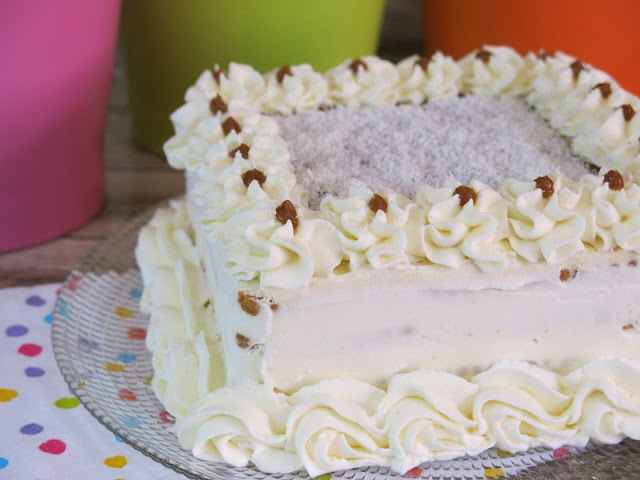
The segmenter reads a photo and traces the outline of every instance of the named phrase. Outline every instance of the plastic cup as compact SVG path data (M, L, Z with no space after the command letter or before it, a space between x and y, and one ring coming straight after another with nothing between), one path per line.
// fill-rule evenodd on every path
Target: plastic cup
M551 53L558 50L574 56L612 75L622 87L636 94L640 93L640 31L637 27L640 16L640 2L636 0L615 0L607 2L592 0L454 0L423 0L426 51L431 52L440 50L456 58L484 45L510 45L521 53L543 49Z
M250 64L260 71L265 72L285 64L309 63L322 72L348 58L354 58L375 53L384 10L384 0L191 0L188 4L171 0L130 0L124 2L122 26L125 46L125 60L132 120L132 133L136 142L144 148L160 154L162 145L173 133L168 115L182 104L185 90L201 72L216 63L225 66L231 61Z
M100 208L105 198L104 175L104 134L120 4L119 0L103 0L96 2L81 0L21 0L0 2L0 124L0 252L23 247L56 237L77 227L92 217Z

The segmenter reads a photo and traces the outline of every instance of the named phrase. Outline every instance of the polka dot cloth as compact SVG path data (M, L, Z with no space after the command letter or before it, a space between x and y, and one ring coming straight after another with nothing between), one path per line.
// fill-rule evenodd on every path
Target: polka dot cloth
M59 285L44 285L35 287L0 290L0 480L9 479L34 480L60 478L72 480L84 480L88 478L99 480L135 480L143 478L160 478L168 480L182 480L186 478L141 454L116 437L89 414L72 394L57 368L51 347L50 334L53 307ZM135 396L132 392L124 390L118 393L124 401L135 401ZM120 361L125 364L134 361L136 356L123 351ZM88 340L81 348L96 348ZM133 331L132 336L143 336L142 332ZM123 309L118 313L125 317L129 313ZM139 296L137 291L130 294Z

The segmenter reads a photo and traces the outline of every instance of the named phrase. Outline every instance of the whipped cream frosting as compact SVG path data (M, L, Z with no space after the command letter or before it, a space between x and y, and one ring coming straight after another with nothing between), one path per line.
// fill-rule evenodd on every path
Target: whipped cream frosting
M608 75L565 54L521 56L510 48L488 46L457 61L438 53L428 60L412 56L396 65L373 56L345 62L322 75L305 65L286 67L261 75L245 65L231 64L228 72L206 71L186 94L187 103L171 116L177 133L164 146L171 166L185 168L194 180L190 195L205 211L201 220L212 242L219 244L232 259L228 267L242 280L256 280L262 288L306 286L314 277L334 276L333 268L359 269L367 264L377 269L401 268L407 265L438 265L457 269L463 260L471 260L482 272L503 269L511 257L530 262L563 263L582 251L636 250L640 231L640 222L636 214L639 164L640 100L620 88ZM342 105L372 105L425 102L453 96L459 93L515 96L531 105L560 132L568 136L574 152L601 169L576 181L550 171L555 190L546 198L531 178L509 179L494 190L479 184L476 201L457 206L456 179L445 185L425 185L410 199L391 191L375 192L357 189L345 198L325 198L318 211L307 207L308 193L297 183L286 146L268 113L291 113ZM275 218L275 209L285 200L293 202L301 226L288 232ZM618 170L625 180L623 189L612 192L604 176L611 170ZM367 206L374 193L382 195L394 211L374 212ZM243 173L257 169L266 176L266 182L243 183ZM228 110L212 113L209 102L219 95ZM225 132L222 124L233 117L240 130ZM323 262L317 254L329 244L331 260ZM246 157L236 150L243 144L249 147ZM257 250L256 259L241 253ZM603 197L618 199L602 206Z
M538 446L556 448L565 445L584 446L590 439L602 443L617 443L625 437L640 439L640 367L635 361L604 357L590 360L578 367L561 374L525 361L499 361L474 376L463 376L432 369L422 369L390 375L381 385L346 377L323 380L283 393L263 384L230 383L222 377L226 366L215 320L221 306L207 301L203 268L197 265L198 249L183 202L176 202L169 208L159 210L149 224L142 229L136 255L146 281L142 307L152 316L146 344L153 353L154 376L152 385L159 398L176 419L175 429L181 444L200 458L241 466L251 463L264 472L291 472L304 467L312 477L331 471L371 465L388 466L401 473L426 461L445 460L468 454L473 455L493 446L512 452ZM637 332L624 333L632 338Z

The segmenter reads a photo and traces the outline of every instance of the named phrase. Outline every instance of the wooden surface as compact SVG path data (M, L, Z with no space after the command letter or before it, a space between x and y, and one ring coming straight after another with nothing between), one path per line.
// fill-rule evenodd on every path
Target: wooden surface
M182 173L171 169L161 158L136 148L131 140L124 74L120 61L116 60L111 93L105 144L107 199L104 207L95 218L82 227L60 238L32 247L0 254L0 288L63 281L71 269L108 235L117 231L137 214L157 204L167 198L181 194L184 190L184 179ZM381 37L379 56L395 61L423 50L421 23L418 0L389 0Z

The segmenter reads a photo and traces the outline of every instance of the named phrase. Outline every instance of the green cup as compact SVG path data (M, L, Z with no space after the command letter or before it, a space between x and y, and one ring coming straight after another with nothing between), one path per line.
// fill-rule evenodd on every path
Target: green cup
M132 133L137 145L162 155L162 145L173 133L169 118L170 113L184 103L183 96L187 87L194 83L200 73L215 63L225 67L230 62L248 63L262 73L286 64L310 63L317 71L324 71L349 58L375 54L384 10L385 0L191 0L187 2L172 0L125 0L123 4L122 29L125 49L124 54L132 122Z

